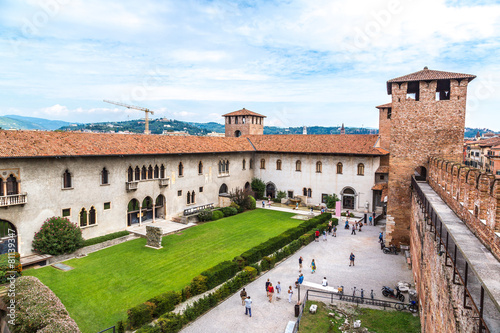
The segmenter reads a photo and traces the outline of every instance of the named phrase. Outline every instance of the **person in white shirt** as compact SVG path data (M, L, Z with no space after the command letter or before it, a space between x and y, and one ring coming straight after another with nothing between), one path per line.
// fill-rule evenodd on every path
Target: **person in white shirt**
M328 287L328 283L326 278L325 276L322 282L322 286L326 287L327 285Z

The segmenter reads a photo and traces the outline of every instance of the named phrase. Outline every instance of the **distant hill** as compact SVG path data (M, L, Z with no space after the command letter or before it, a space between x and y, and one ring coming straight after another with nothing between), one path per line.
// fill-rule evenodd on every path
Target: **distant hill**
M474 138L478 132L479 132L481 136L485 133L493 133L500 134L500 132L495 132L489 129L483 128L472 128L466 127L464 137L467 138Z
M64 126L68 126L71 124L69 122L54 120L49 120L41 118L30 117L26 117L15 115L8 115L4 116L0 116L0 127L4 129L17 129L40 130L55 130L60 128Z

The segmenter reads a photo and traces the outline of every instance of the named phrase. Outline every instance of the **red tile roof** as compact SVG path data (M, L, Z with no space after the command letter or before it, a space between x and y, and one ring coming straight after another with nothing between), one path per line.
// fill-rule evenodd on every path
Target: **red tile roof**
M238 116L242 115L249 116L255 116L265 118L267 117L265 116L252 111L251 111L244 108L243 109L226 114L223 115L224 117L229 116Z
M343 154L364 155L385 155L387 152L374 147L379 135L343 135L254 135L248 137L255 147L257 151L266 152L299 153Z
M139 155L162 154L209 153L214 153L245 151L253 151L251 144L244 138L207 137L191 136L187 137L183 136L146 135L142 134L109 134L66 132L24 131L0 131L0 157L38 157L61 156L92 156L115 155Z
M477 142L477 144L481 147L489 147L494 146L498 144L500 144L500 137L493 137L495 138L483 139Z
M376 184L370 189L375 190L383 190L388 188L388 184L386 183L378 183Z
M377 140L377 135L258 135L236 138L214 137L149 135L139 134L111 134L68 132L22 131L10 131L0 130L0 158L41 157L72 156L144 155L163 154L219 153L228 152L251 152L255 151L276 152L311 153L340 154L367 155L384 155L388 152L374 146Z
M379 166L379 168L377 169L375 173L389 173L389 166Z
M387 88L388 94L391 94L392 88L392 83L396 83L414 81L427 81L431 80L454 79L466 79L469 81L473 80L476 76L475 75L458 73L440 71L434 70L430 70L425 66L424 69L413 73L392 79L387 82Z
M375 107L379 109L390 108L392 107L392 103L388 103L381 105Z

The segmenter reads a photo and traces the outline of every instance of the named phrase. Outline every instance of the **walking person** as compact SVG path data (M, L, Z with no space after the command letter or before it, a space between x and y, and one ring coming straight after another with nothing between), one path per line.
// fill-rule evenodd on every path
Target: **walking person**
M325 230L323 230L323 241L327 241L327 231Z
M281 299L280 294L281 296L281 286L279 280L276 286L276 300L280 300Z
M245 300L245 315L249 315L249 317L253 316L251 314L251 307L252 301L250 296L246 296L248 297Z
M288 293L288 302L291 303L292 301L292 297L293 293L292 286L289 286Z
M320 233L318 229L315 231L315 241L318 242L319 242L319 239Z
M312 272L310 273L314 274L316 270L316 264L314 259L312 259L311 266Z
M303 257L302 259L301 255L298 260L299 262L299 273L301 272L302 268Z
M373 223L375 223L375 220L376 214L374 210L372 215L373 217Z
M350 265L354 266L355 256L352 251L349 258L350 259L350 263L349 266L352 266Z
M245 301L247 297L247 293L245 289L244 287L240 293L240 295L242 302L243 307L245 305Z
M335 225L333 228L333 234L332 232L333 237L336 237L337 226Z
M303 274L300 274L299 278L298 279L298 283L301 284L303 283L304 278Z
M351 235L356 235L356 230L355 225L356 225L355 223L352 227L352 230Z
M379 237L379 243L383 243L383 232L380 232Z
M266 292L268 292L269 285L271 284L269 279L268 278L265 284Z
M274 288L271 282L268 287L267 295L269 299L270 304L272 301L273 296L274 292Z
M371 227L372 223L373 217L370 215L369 218L369 224Z

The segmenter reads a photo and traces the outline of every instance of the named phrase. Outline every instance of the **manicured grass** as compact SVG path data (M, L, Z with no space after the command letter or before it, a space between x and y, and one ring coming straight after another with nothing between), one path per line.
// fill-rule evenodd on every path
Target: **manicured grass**
M145 247L146 240L142 238L127 242L90 254L83 258L69 260L64 263L75 268L71 271L63 272L51 267L26 270L23 275L36 276L59 297L81 330L86 333L94 333L116 324L118 320L126 319L126 310L163 292L171 290L180 290L198 274L222 261L228 260L302 222L303 221L289 218L295 214L259 209L187 229L178 234L166 236L162 241L163 249L157 250Z
M400 312L396 311L391 311L377 310L365 308L359 308L351 307L354 320L361 320L361 326L368 329L370 332L383 333L420 333L421 329L419 317L405 311ZM333 309L329 309L323 302L307 301L300 325L299 332L315 333L340 332L339 327L344 323L345 317L329 317L328 313L338 313ZM307 311L313 303L318 306L316 314L311 314Z

